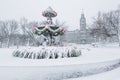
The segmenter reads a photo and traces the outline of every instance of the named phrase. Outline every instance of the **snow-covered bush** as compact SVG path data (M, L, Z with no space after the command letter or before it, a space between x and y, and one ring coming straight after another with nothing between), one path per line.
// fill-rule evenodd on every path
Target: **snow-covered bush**
M13 52L13 56L16 57L24 58L35 59L53 59L62 58L77 57L81 55L81 50L79 48L73 47L39 47L37 48L29 48L22 50L24 49L19 49Z
M77 51L73 49L71 52L71 57L77 57L81 55L81 51Z

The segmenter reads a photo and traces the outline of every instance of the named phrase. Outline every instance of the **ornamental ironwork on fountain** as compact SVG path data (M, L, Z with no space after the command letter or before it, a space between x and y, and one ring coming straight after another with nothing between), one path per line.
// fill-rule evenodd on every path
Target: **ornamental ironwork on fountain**
M62 36L66 31L63 27L53 24L52 19L53 18L57 16L57 13L50 7L48 8L44 11L42 13L43 16L47 18L47 21L45 25L41 25L39 26L35 25L34 28L34 30L35 34L40 35L49 36L51 40L51 42L48 43L52 44L52 41L53 37L56 36L60 36L58 35Z

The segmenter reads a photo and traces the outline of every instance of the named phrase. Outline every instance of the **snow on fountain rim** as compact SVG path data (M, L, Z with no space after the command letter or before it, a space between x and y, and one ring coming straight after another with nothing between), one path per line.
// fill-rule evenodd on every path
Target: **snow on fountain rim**
M72 49L81 49L79 47L75 46L41 46L37 47L28 47L17 49L22 51L27 50L31 52L34 51L34 52L45 49L48 50L52 50L63 51L67 49L71 50Z

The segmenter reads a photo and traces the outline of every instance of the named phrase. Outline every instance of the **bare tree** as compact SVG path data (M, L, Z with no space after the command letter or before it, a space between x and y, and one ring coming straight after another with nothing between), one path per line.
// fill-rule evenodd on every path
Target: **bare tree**
M26 45L27 39L27 34L26 29L28 24L28 20L25 18L21 18L20 23L21 28L22 32L22 39L21 37L23 45Z
M32 44L33 42L34 45L38 42L40 41L37 41L36 37L33 31L34 24L35 25L39 24L35 21L31 21L33 22L28 22L26 29L26 32L28 36L27 39L27 43L28 47L30 44L30 40Z
M112 36L117 36L119 44L120 47L120 9L116 9L118 10L112 11L106 14L107 15L106 19L107 21L106 25L108 25L108 29L110 33L108 34Z
M105 41L109 38L113 38L115 35L118 39L119 43L120 46L120 9L116 9L118 10L107 12L109 13L99 13L97 18L95 20L92 26L93 26L91 33L92 35L96 36L102 40L106 40Z
M94 21L93 25L92 26L93 28L91 30L91 35L95 36L93 37L97 39L99 40L97 41L101 41L106 40L107 32L107 27L105 26L106 22L104 20L103 14L100 12L99 12L97 17Z
M18 30L18 25L17 21L13 20L9 21L4 22L3 26L4 24L4 32L6 36L7 40L7 46L9 49L10 44L10 40L13 35L19 32L18 31L17 28Z
M0 46L2 49L3 41L4 41L6 36L5 33L5 28L4 27L5 25L3 21L0 21Z

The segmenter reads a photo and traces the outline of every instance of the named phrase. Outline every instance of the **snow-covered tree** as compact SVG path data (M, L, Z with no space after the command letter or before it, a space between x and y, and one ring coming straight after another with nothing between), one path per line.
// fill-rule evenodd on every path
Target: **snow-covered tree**
M7 45L8 49L10 45L10 40L13 35L17 33L18 33L18 22L14 20L9 20L11 21L7 21L7 22L3 24L7 26L4 26L7 39Z
M113 40L115 40L115 36L118 40L119 42L119 46L120 44L120 9L119 9L105 13L100 13L102 12L98 13L97 19L96 17L95 20L92 26L91 33L93 36L96 36L96 39L100 39L100 41L106 40L104 41L106 41L111 38L114 38Z
M20 24L22 32L22 38L21 39L23 40L21 40L24 46L25 44L26 46L27 40L27 34L26 30L28 22L28 20L27 19L23 17L22 19L21 17Z
M0 21L0 46L2 49L3 42L5 39L5 35L6 37L5 32L5 28L4 27L5 25L3 21Z
M30 45L30 41L35 45L37 45L35 44L39 42L36 38L36 36L33 31L33 26L39 24L35 21L30 21L32 22L28 22L26 29L26 32L28 36L27 41L27 45Z

